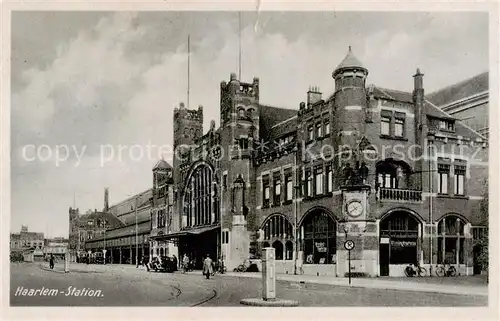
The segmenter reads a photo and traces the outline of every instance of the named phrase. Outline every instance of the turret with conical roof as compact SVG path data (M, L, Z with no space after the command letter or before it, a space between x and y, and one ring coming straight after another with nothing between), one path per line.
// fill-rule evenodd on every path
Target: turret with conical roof
M333 128L337 135L337 143L342 146L349 146L355 153L352 159L347 161L353 169L357 163L353 160L359 157L358 152L358 145L365 132L365 125L367 102L365 83L368 71L354 54L350 46L348 53L334 71L332 75L335 80L335 92L333 101L334 107L334 112L333 119L335 119Z
M364 88L366 78L368 74L368 71L354 54L350 45L348 52L346 56L342 61L335 69L332 74L332 76L335 80L335 91L356 87L359 88Z

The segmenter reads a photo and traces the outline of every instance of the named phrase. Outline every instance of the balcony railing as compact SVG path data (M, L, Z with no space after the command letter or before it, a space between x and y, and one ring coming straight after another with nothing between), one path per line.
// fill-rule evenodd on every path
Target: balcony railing
M384 201L403 202L407 202L418 203L422 202L422 191L417 190L399 189L383 188L379 188L377 195L379 200Z

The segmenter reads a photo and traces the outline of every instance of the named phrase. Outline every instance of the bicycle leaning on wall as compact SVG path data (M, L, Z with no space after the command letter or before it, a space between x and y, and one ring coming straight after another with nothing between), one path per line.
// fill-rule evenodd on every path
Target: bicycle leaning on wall
M457 275L457 272L455 267L451 265L445 264L446 265L441 264L436 266L436 275L442 277L446 276L447 277L453 277Z
M428 273L427 272L425 268L420 266L418 263L415 265L411 263L405 268L404 272L407 277L420 276L418 277L424 276Z

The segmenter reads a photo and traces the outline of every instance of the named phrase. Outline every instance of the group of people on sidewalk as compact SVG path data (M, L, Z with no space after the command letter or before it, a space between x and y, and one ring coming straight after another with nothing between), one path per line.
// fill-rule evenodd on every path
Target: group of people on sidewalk
M203 274L207 279L211 278L209 277L214 274L214 264L208 253L207 255L203 262ZM194 267L191 262L187 254L184 254L183 259L182 266L183 264L183 273L185 273Z
M212 274L214 275L215 268L215 264L208 253L206 257L203 261L203 274L208 280ZM161 261L166 259L159 257L154 257L151 262L147 262L149 261L147 257L143 257L142 261L142 265L146 267L147 271L149 271L157 266L161 266L164 262ZM181 265L183 273L191 271L195 268L195 264L189 257L187 254L184 254L182 260ZM174 254L171 259L173 261L172 264L174 266L173 271L177 271L178 263L177 257ZM221 271L223 270L223 263L222 259L219 259L217 269Z

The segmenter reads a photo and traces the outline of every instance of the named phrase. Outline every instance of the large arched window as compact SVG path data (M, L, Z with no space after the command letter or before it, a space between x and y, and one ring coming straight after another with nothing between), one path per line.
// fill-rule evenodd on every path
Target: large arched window
M438 224L438 263L445 264L465 264L465 232L464 234L465 226L465 221L455 215L449 215L442 219Z
M336 222L323 210L315 210L309 214L304 220L301 227L303 238L304 263L309 264L330 264L335 263L336 247Z
M398 211L391 214L381 221L380 228L381 244L389 244L388 249L388 264L416 264L418 261L417 251L419 223L411 214L405 211Z
M189 227L193 226L206 225L212 224L215 217L212 217L212 212L214 210L214 198L212 194L212 170L207 165L200 165L195 169L185 187L184 200L184 209L183 214L185 217L185 226Z
M262 227L263 235L262 242L262 247L267 247L270 243L275 248L276 254L276 260L289 259L285 252L284 244L288 241L292 244L291 240L293 240L293 226L285 215L281 214L273 214L267 218ZM293 244L292 246L292 252L293 250Z

